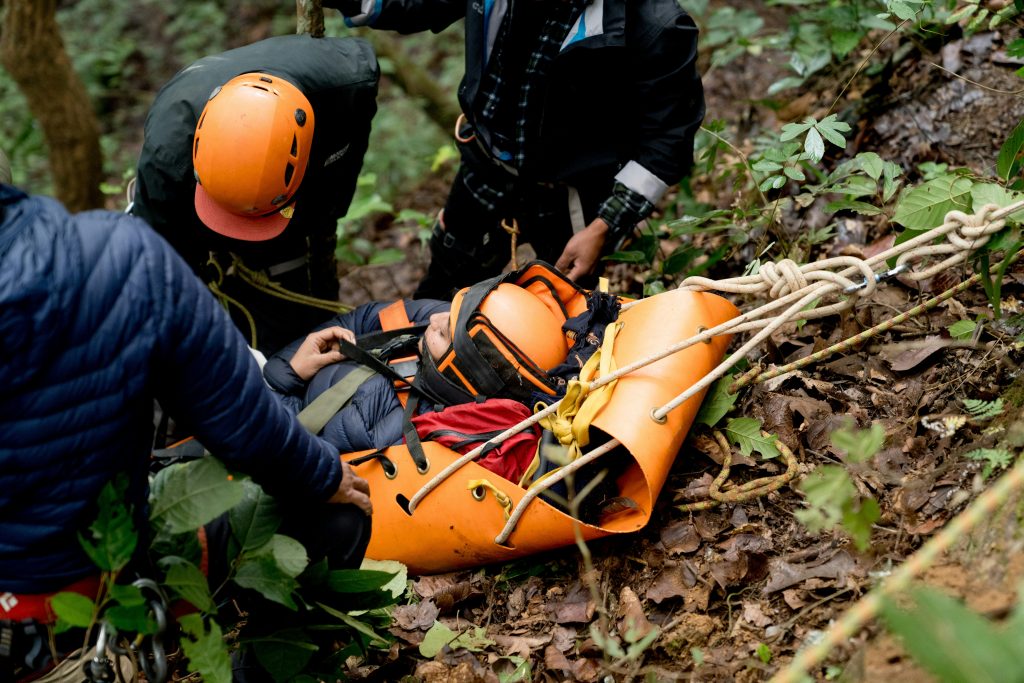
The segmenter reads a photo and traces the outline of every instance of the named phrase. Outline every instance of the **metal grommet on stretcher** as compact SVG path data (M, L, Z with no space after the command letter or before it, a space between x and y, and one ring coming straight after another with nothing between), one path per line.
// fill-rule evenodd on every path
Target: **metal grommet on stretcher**
M697 331L698 335L708 331L710 329L705 326L698 326ZM703 340L703 344L711 344L713 337L709 337Z
M398 474L398 469L393 462L387 459L383 459L381 462L381 467L384 473L384 475L387 479L392 480L396 478Z
M472 491L472 495L475 500L479 501L483 501L486 496L486 491L485 487L481 486L476 486Z
M426 474L430 468L430 464L429 460L424 457L423 462L417 464L417 472L420 474Z

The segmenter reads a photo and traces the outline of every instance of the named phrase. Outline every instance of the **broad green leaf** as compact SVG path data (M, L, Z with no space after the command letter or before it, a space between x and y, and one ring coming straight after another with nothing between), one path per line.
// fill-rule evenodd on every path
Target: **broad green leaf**
M302 671L319 648L308 641L310 636L300 629L289 629L277 632L270 636L248 641L258 661L277 683L282 683L290 679Z
M823 140L821 135L816 128L810 128L807 132L804 144L804 150L812 161L816 163L821 161L823 157L825 149Z
M393 560L376 560L364 558L359 569L366 570L377 571L392 574L394 578L382 587L381 590L388 592L396 599L401 597L405 592L407 588L408 574L408 569L403 563Z
M782 133L779 139L783 142L794 139L805 132L811 129L815 123L814 119L808 118L802 123L793 123L785 124L782 129Z
M782 169L782 164L765 159L761 159L752 165L753 170L763 173L772 173Z
M303 545L298 541L291 537L279 534L274 534L268 543L254 551L254 555L270 554L274 559L280 569L284 574L293 578L299 576L309 563L308 555Z
M858 45L864 34L857 31L846 31L840 30L832 32L831 39L832 51L840 58L844 57Z
M386 248L384 249L375 249L368 261L368 265L387 265L402 262L406 257L406 251L395 248Z
M125 606L143 605L146 601L139 587L131 584L126 585L118 584L110 585L109 598L116 603Z
M947 329L952 337L956 339L967 339L971 337L977 327L977 323L970 320L960 320L948 326Z
M341 593L358 593L376 591L391 583L395 576L389 572L358 569L343 569L329 571L328 585L333 591Z
M71 626L85 628L91 626L96 610L96 606L92 600L78 593L70 592L59 592L51 599L50 604L54 612L62 621Z
M835 213L842 210L849 210L861 215L878 215L882 213L882 209L870 203L858 200L837 200L839 201L829 202L826 206L826 211L830 213Z
M1000 149L997 161L997 171L999 178L1006 182L1019 173L1020 167L1019 158L1024 147L1024 118L1015 127Z
M766 437L761 434L761 422L753 418L741 417L728 420L723 430L728 439L739 447L742 454L748 456L755 450L760 453L763 458L772 458L781 455L774 444L778 436L772 435Z
M124 475L120 475L104 486L97 502L97 517L89 529L89 537L79 533L79 542L92 561L103 571L116 573L125 567L131 559L137 545L138 537L134 528L131 510L124 502L127 496L128 478Z
M207 579L197 567L183 558L171 556L162 558L157 564L168 571L163 584L172 589L182 598L203 612L210 613L216 610L211 594Z
M806 176L801 168L797 166L786 166L783 170L784 174L791 179L797 181L802 181L806 180Z
M830 188L829 191L857 197L870 195L874 195L877 190L877 182L865 176L854 175L847 178L842 182Z
M992 183L976 183L971 187L972 205L976 210L987 204L994 204L1000 207L1006 207L1024 198L1024 193L1010 191L999 185ZM1009 216L1009 219L1024 223L1024 207Z
M859 463L864 462L879 452L884 445L885 435L884 428L876 422L871 424L869 429L861 430L845 427L834 432L831 436L831 441L835 447L846 454L847 462Z
M220 462L211 456L193 462L173 465L159 472L155 477L151 497L151 517L167 525L174 534L194 530L214 519L239 503L244 494L243 486L231 476Z
M673 275L679 273L697 258L705 253L704 249L689 245L684 244L674 249L672 253L663 260L661 268L662 273L669 275Z
M244 495L243 499L229 511L229 520L232 533L242 551L248 551L263 545L272 537L280 525L281 517L275 500L263 491L261 487L251 480L243 481Z
M889 629L901 637L905 646L917 661L944 681L1024 681L1024 658L1019 657L1019 643L1015 635L1003 633L992 623L954 599L934 590L919 588L912 591L913 606L907 611L888 600L883 603L882 616Z
M231 662L221 629L211 618L208 631L200 614L187 614L177 619L185 636L180 639L184 654L189 661L188 670L200 674L203 683L232 683L232 671Z
M845 149L846 143L846 139L843 133L851 131L850 127L847 123L837 120L837 114L831 114L816 125L815 128L825 140L841 149Z
M892 220L911 230L926 230L942 225L947 212L954 210L969 211L971 206L970 190L973 184L969 179L950 175L945 175L925 183L905 193L899 202Z
M839 466L827 465L818 467L803 479L797 487L807 498L808 509L796 510L794 514L808 529L812 534L840 523L843 517L844 506L856 496L856 490L845 469Z
M603 258L604 260L616 262L629 263L646 263L648 260L644 252L633 250L628 251L617 251Z
M154 634L157 630L157 625L155 621L150 615L150 611L147 605L114 605L104 609L103 618L108 621L122 633L131 634Z
M515 668L511 670L499 669L496 665L495 670L497 673L499 683L511 683L528 682L532 680L532 671L530 661L521 657L513 655L509 655L501 659L509 661Z
M425 635L419 649L421 655L429 659L434 657L447 645L453 650L462 648L476 653L486 647L494 644L493 640L486 638L486 630L482 627L475 627L457 635L449 628L440 622L436 622Z
M884 162L878 154L873 152L862 152L857 155L854 160L859 168L865 172L869 177L877 182L881 178L884 168Z
M714 427L728 412L735 404L739 397L738 393L729 393L728 389L734 380L732 376L725 376L716 381L711 387L706 394L695 419L696 423Z
M234 577L234 582L245 588L249 588L258 592L268 599L293 609L298 609L291 594L298 588L298 582L291 576L282 571L272 554L262 554L257 556L243 558Z

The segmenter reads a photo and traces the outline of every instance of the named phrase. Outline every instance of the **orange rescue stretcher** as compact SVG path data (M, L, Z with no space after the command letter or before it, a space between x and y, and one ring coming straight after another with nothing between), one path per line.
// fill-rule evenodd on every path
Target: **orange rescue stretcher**
M353 469L369 482L374 509L368 558L400 560L415 574L434 574L512 560L575 543L574 527L579 527L585 540L637 531L648 523L654 505L705 394L698 393L658 420L654 412L700 380L723 359L730 337L719 336L674 353L620 377L613 386L609 400L592 416L590 427L620 443L618 457L625 455L625 467L615 481L621 496L636 504L602 517L597 525L580 522L535 494L469 460L445 477L437 476L465 456L428 440L421 444L430 463L425 472L418 471L404 444L385 449L384 454L393 466L385 469L379 459L365 459L372 451L344 454L342 459L358 462ZM672 290L634 303L621 312L612 355L619 368L659 353L688 338L737 316L739 312L729 301L714 294ZM516 508L511 531L508 516L509 509ZM524 509L519 505L524 498L532 499ZM494 484L485 490L479 482Z

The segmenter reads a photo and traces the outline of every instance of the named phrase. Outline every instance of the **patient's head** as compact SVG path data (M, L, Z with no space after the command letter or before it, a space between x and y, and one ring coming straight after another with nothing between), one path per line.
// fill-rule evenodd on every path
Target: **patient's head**
M438 313L431 316L423 341L424 361L419 380L450 404L463 403L480 396L491 397L499 396L527 400L535 392L554 393L546 373L565 360L569 345L561 328L564 321L540 299L525 288L509 283L483 284L461 290L454 298L450 313Z

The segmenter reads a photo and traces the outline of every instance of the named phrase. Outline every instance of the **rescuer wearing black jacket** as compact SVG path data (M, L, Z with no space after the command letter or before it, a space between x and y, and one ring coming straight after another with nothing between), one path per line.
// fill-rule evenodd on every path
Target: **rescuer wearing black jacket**
M352 38L313 38L305 34L275 37L196 61L173 77L158 93L147 118L132 210L165 237L204 281L213 283L230 307L233 318L253 346L270 353L322 321L324 311L258 290L237 277L244 267L295 293L335 301L339 297L335 256L337 219L345 214L352 199L375 112L379 70L373 51L365 41ZM237 256L242 265L231 268Z
M500 272L510 256L509 239L500 223L518 227L522 241L531 241L538 258L553 262L573 280L593 271L599 260L648 215L667 190L690 171L694 136L704 116L703 90L696 68L697 28L675 0L326 0L324 4L341 10L349 23L408 33L429 29L436 32L465 17L466 69L458 94L464 117L455 127L463 162L431 241L432 263L416 294L417 298L450 298L452 290Z

